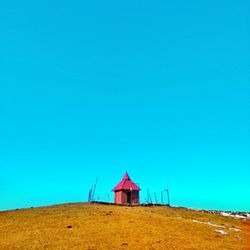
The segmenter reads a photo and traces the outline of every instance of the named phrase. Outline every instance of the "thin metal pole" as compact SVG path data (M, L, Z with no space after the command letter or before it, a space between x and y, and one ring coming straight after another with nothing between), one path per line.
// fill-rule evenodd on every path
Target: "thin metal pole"
M169 193L168 184L166 187L166 191L168 203L168 206L170 206L170 202Z
M150 204L152 204L152 199L150 193L148 193L149 197Z
M156 205L157 204L157 200L156 193L154 191L155 201Z
M147 189L147 203L149 203L149 189Z
M92 186L90 190L89 189L88 202L90 202L92 201Z
M170 199L169 194L169 190L167 190L168 198L168 204L170 207Z
M96 181L95 181L92 195L92 201L94 201L94 198L96 186L97 182L97 178L96 177Z

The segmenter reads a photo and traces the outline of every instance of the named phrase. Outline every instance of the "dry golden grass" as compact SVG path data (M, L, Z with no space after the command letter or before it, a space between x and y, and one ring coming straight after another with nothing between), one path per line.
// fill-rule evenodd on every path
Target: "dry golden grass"
M159 207L130 207L81 203L75 203L46 207L0 212L0 249L92 249L212 249L247 249L247 241L250 237L249 229L250 225L245 222L221 216L177 208ZM212 226L193 222L193 219L200 221L207 221L228 227L233 227L242 229L243 231L237 232L227 229L223 229L229 235L221 235L213 230L220 229Z

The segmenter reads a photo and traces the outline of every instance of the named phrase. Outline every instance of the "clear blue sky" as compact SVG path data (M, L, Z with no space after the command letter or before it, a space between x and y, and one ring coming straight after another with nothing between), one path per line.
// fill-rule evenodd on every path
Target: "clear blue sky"
M25 1L2 1L0 5L0 22L1 28L0 53L0 210L77 201L86 201L89 189L97 176L98 180L96 194L102 201L112 197L111 190L127 170L131 177L142 188L141 201L145 202L147 188L156 192L160 200L160 193L168 182L172 204L200 208L242 210L250 210L250 118L249 111L250 75L250 42L249 1L183 1Z

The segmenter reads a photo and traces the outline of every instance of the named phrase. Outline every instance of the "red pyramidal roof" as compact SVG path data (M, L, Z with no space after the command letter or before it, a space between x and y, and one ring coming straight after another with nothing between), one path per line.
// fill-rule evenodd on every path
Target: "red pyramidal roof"
M127 172L126 172L122 180L122 181L119 182L113 189L113 191L126 190L135 190L139 191L141 189L132 181L131 180Z

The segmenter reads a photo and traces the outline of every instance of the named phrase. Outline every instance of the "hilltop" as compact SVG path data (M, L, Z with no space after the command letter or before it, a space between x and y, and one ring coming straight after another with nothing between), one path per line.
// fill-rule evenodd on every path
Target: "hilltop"
M0 212L0 249L217 249L247 249L250 236L250 227L249 220L240 220L229 216L225 217L218 214L195 211L183 208L161 207L144 207L140 206L130 207L100 204L80 203L72 203L52 206L8 211Z

